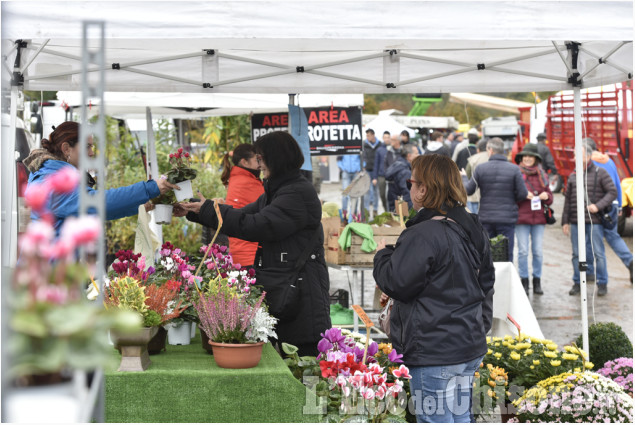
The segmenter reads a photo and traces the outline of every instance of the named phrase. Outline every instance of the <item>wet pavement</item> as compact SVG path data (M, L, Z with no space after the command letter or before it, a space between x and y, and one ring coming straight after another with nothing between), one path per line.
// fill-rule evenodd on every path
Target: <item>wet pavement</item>
M546 227L543 245L543 266L542 287L545 295L535 295L530 291L529 299L542 331L545 337L552 340L561 347L573 341L581 332L581 302L579 296L569 296L568 292L572 285L571 243L569 237L563 234L560 223L560 219L564 202L563 194L555 194L553 207L558 220L556 224ZM621 326L633 341L633 288L628 269L605 242L605 248L609 273L608 295L601 297L594 296L596 284L587 284L587 303L589 324L597 322L613 322ZM331 293L338 289L349 290L349 282L353 280L352 272L333 269L329 269L331 284ZM339 183L323 183L320 196L321 200L341 203ZM364 308L371 309L375 284L371 273L367 271L364 275ZM633 233L632 218L627 223L627 231L630 236L623 239L633 251ZM372 320L376 319L376 313L368 314Z

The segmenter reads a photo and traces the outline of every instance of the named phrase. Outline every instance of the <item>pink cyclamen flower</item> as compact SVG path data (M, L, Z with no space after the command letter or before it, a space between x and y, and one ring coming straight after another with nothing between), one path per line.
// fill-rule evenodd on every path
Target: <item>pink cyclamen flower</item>
M364 398L364 399L369 400L373 399L375 397L375 393L372 388L368 388L362 393Z
M63 167L49 178L51 188L54 192L61 193L70 193L74 191L77 186L79 182L79 174L77 170L72 167Z
M405 365L401 365L398 369L393 370L393 375L398 378L410 379L413 377L409 374L409 370Z
M97 241L102 228L99 218L95 216L89 215L87 216L83 216L79 218L72 217L68 217L65 221L61 231L62 238L72 239L73 243L78 246L88 244Z
M383 400L386 394L386 390L385 386L382 385L381 387L380 385L375 394L375 397L379 400Z
M48 180L44 182L39 184L35 184L28 187L25 193L25 201L28 206L31 207L34 211L41 212L44 208L51 192L50 185Z

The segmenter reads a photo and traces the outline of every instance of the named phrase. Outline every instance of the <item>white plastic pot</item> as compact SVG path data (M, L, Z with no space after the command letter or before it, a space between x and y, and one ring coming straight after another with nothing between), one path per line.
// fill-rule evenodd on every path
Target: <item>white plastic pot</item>
M191 338L194 338L196 335L197 324L194 322L192 322L191 325Z
M178 190L175 189L174 191L177 201L189 201L190 198L193 198L193 193L192 184L191 180L185 180L185 181L174 183L181 188Z
M183 322L177 325L172 324L168 328L168 332L167 336L168 340L168 344L173 345L189 345L191 338L191 326L190 322Z
M171 222L172 218L173 207L172 205L158 204L155 207L155 220L157 224L168 224Z

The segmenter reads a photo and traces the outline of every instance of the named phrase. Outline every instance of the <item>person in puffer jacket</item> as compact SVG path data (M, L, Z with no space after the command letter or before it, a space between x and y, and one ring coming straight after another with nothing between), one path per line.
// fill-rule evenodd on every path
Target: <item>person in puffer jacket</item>
M412 202L410 198L410 191L408 190L406 182L410 175L411 171L410 164L419 154L417 146L412 144L407 144L403 146L405 157L399 156L396 161L389 166L386 171L386 180L389 184L387 200L389 204L389 208L391 212L395 212L395 201L401 196L408 205L408 209L412 208Z
M515 161L519 166L528 191L527 199L518 202L519 215L515 230L518 243L518 269L522 284L527 295L529 291L529 271L528 267L529 241L531 236L532 258L532 277L533 293L539 295L544 293L541 287L543 241L546 219L543 211L544 205L551 205L553 201L553 195L549 187L548 177L541 166L542 158L539 153L536 144L526 144L521 152L516 155Z
M419 211L408 223L394 246L387 246L381 241L374 259L373 276L380 289L394 300L390 324L391 340L397 352L403 353L403 360L411 373L410 387L416 406L425 406L417 415L417 422L470 422L473 377L487 351L486 335L492 327L495 271L491 257L489 239L476 215L468 213L465 207L467 195L463 187L459 170L450 157L433 154L416 157L412 163L412 175L408 181L413 207Z
M41 143L44 148L33 150L23 162L31 173L29 179L26 191L27 197L29 192L45 182L53 175L62 169L69 168L76 171L79 165L79 126L77 122L67 121L54 128L48 139L43 139ZM163 179L138 182L128 186L106 190L105 196L106 212L106 219L111 220L136 215L139 206L162 194L179 187ZM45 210L53 216L53 224L57 237L65 220L68 216L77 216L79 212L79 186L69 193L52 193L47 200ZM92 141L88 141L87 152L89 156L94 156ZM31 220L39 220L43 218L34 210L31 215ZM94 193L95 189L88 187L88 193ZM89 181L93 178L87 175Z

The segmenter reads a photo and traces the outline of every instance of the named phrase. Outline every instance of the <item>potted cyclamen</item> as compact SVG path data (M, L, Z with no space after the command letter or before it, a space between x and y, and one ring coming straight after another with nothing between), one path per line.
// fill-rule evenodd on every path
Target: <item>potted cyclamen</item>
M200 293L198 299L193 302L199 316L201 329L208 335L216 364L222 368L239 369L256 367L261 359L262 347L271 337L277 337L274 330L277 319L267 313L263 305L264 292L252 306L249 302L246 295L240 293L237 287L228 285L220 280L216 285L211 286L206 293Z
M167 337L169 345L186 345L190 344L192 324L198 320L194 309L189 300L190 294L193 290L194 281L192 272L196 268L188 263L189 259L179 248L177 248L168 241L161 246L160 253L160 258L158 259L154 273L148 277L148 283L153 283L159 286L165 286L177 294L177 299L167 306L172 308L179 300L183 309L178 317L176 317L169 323L165 326L167 329Z
M189 152L183 152L183 148L179 148L177 152L169 155L169 161L172 168L167 173L167 178L169 182L178 185L181 189L173 191L178 202L188 200L193 197L193 193L191 180L195 179L197 174L196 170L190 167L191 159Z

